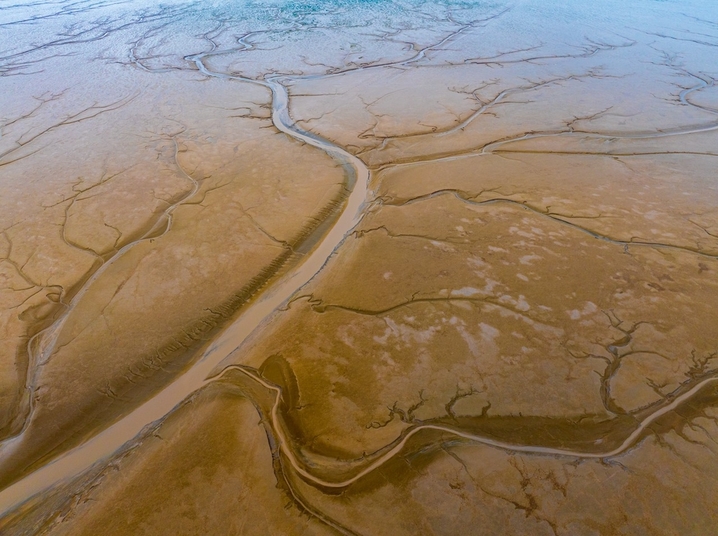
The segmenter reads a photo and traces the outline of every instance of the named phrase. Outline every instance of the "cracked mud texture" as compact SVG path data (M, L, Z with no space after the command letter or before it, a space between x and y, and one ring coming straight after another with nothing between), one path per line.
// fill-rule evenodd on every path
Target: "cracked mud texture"
M0 532L11 534L508 534L565 535L712 534L718 524L718 160L717 16L708 2L495 2L359 2L194 3L178 0L159 7L145 2L16 2L0 12L0 256L0 483L4 489L110 426L182 376L248 308L301 263L337 221L356 178L333 148L358 156L372 174L362 216L317 274L268 319L177 407L104 459L89 459L85 473L69 475L0 517ZM289 117L280 117L284 90Z

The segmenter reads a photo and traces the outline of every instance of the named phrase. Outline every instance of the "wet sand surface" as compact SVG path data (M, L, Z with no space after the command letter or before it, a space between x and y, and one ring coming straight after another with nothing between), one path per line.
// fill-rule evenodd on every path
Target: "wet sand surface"
M718 524L718 219L718 16L708 2L497 2L390 2L154 3L137 2L16 2L0 8L0 533L6 534L599 534L710 534Z

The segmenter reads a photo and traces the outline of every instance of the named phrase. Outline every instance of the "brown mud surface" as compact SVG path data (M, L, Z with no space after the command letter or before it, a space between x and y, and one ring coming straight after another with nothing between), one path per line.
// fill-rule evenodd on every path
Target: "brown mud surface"
M718 20L704 2L536 2L327 2L208 5L177 1L159 7L137 0L126 4L75 2L13 4L0 12L0 483L2 534L512 534L519 535L708 534L718 523L718 157L718 72L715 66ZM188 396L158 421L140 413L172 387ZM281 287L274 314L253 318L253 306ZM88 444L109 429L112 454L95 456ZM214 352L213 373L196 381L187 378ZM127 419L146 427L137 435L112 432ZM87 454L79 470L64 460ZM233 336L242 321L252 335Z

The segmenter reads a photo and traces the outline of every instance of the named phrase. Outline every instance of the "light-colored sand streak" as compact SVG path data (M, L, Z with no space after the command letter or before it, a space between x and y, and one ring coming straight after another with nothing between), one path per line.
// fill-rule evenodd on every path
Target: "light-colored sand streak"
M271 419L279 448L289 461L293 469L305 479L318 486L329 488L345 488L380 467L399 454L411 437L424 430L433 430L447 433L477 443L504 450L539 455L546 455L586 459L600 459L614 457L622 454L632 447L643 432L660 417L672 411L692 397L710 383L718 382L718 377L706 378L684 393L678 396L670 403L660 408L642 420L637 427L618 447L606 452L590 453L556 448L508 443L444 426L431 424L419 425L413 428L392 448L352 477L341 481L329 481L318 477L309 472L302 463L298 461L289 444L283 429L279 423L278 410L281 399L281 389L258 376L253 370L240 366L230 366L214 378L209 379L207 383L220 378L229 370L238 370L266 388L274 391L276 398L271 413Z
M0 492L0 513L6 512L38 493L66 479L76 476L97 462L115 453L122 445L136 437L147 426L164 417L188 396L204 385L207 377L218 364L237 348L280 307L319 272L339 245L361 219L369 181L369 170L359 159L327 141L294 128L287 110L288 100L286 89L276 81L260 82L228 76L219 77L257 83L272 89L272 117L275 127L292 137L322 150L352 170L354 187L347 199L344 210L318 244L301 262L267 290L260 298L250 304L240 317L223 332L192 367L157 394L124 417L84 443L76 447ZM197 56L195 63L201 64L201 59ZM206 74L215 75L204 70Z

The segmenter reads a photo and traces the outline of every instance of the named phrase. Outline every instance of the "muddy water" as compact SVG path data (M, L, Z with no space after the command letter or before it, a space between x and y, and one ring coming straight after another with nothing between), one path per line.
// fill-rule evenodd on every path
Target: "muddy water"
M233 501L277 518L268 505L286 500L290 507L277 532L461 534L479 526L489 533L573 534L599 531L697 534L713 524L715 450L716 320L718 241L715 78L711 61L718 40L715 17L700 3L645 2L632 6L525 2L483 3L339 2L199 5L180 2L158 8L144 4L14 5L2 10L3 135L1 148L3 311L7 348L2 350L1 503L4 512L31 498L0 523L16 533L49 533L206 532L208 523L226 533L271 533L272 527L249 527L250 510L219 514ZM267 443L243 437L252 419L247 400L260 416ZM213 446L188 460L185 432ZM27 24L44 27L46 42L27 40L20 31ZM245 459L265 460L257 472L238 471ZM240 419L225 427L219 409ZM688 512L681 520L662 515L677 509ZM187 497L215 497L202 507ZM163 456L176 468L161 473Z

